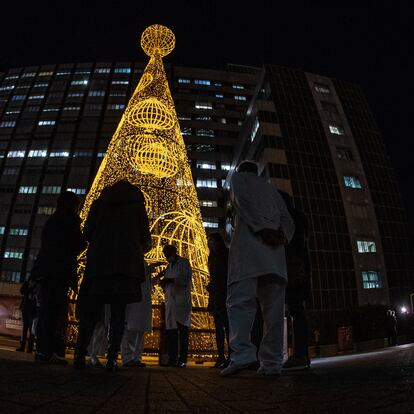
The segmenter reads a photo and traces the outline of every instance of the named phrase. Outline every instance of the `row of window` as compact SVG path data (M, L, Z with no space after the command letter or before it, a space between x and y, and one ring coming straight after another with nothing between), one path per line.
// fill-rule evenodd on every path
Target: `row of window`
M48 151L45 149L37 149L28 151L27 155L29 158L33 158L38 157L43 158L48 156L53 158L54 157L61 157L68 158L71 154L68 150L52 151L48 154ZM5 153L0 153L0 159L5 157L10 158L24 158L26 155L26 151L22 150L15 150ZM73 157L93 157L93 151L87 151L83 150L81 151L74 151L72 154ZM97 157L100 158L104 157L106 153L101 151L97 153Z
M178 78L177 82L180 84L189 84L193 83L196 85L213 86L217 87L221 87L223 86L222 82L218 81L214 81L202 79L196 79L192 80L187 78ZM232 83L232 88L237 89L245 89L245 86L241 84L236 84Z
M215 162L207 161L197 161L196 164L196 168L203 169L212 170L216 170L217 168L217 166ZM223 163L222 161L220 169L222 170L229 171L230 169L230 163Z
M9 233L11 235L20 236L24 236L28 235L28 229L24 228L10 228ZM4 226L0 226L0 235L4 235L5 233L5 228Z
M63 191L62 190L61 186L43 186L41 192L44 194L59 194ZM38 192L38 187L36 186L20 186L19 189L19 194L34 194ZM81 195L86 194L86 188L68 188L67 191L71 191L77 194Z

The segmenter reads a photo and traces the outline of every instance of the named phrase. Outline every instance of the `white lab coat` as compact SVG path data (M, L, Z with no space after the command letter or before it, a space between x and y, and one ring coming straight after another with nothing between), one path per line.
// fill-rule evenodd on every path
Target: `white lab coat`
M268 274L275 274L287 280L285 252L284 246L270 246L264 243L262 239L256 235L257 231L264 229L282 230L289 241L292 237L294 232L294 222L287 210L285 203L275 187L268 183L262 178L252 173L234 173L231 181L230 196L234 211L234 220L235 228L230 245L229 256L229 266L228 285L249 278L253 278Z
M191 301L192 271L188 259L177 256L176 262L173 264L169 263L164 277L174 279L174 283L168 283L165 287L165 315L166 329L177 329L177 322L188 327L191 325L191 310L192 306Z

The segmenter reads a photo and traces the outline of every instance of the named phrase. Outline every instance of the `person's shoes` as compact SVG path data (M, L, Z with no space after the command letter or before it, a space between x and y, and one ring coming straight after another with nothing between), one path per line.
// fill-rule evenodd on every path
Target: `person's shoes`
M186 368L187 364L186 363L181 361L177 361L177 362L174 366L174 367L179 368Z
M122 365L123 367L132 368L145 368L146 366L146 364L141 362L142 361L136 361L132 360L127 362Z
M48 356L40 352L36 352L34 359L37 362L49 362L50 358L50 356Z
M220 371L219 375L223 377L232 375L237 373L241 371L242 370L249 368L251 366L256 363L256 361L252 361L252 362L241 365L236 364L232 361L231 360L229 364L227 367Z
M108 372L115 373L118 369L118 365L116 360L114 359L108 359L106 364L105 369Z
M98 368L102 368L103 366L99 359L97 357L91 356L86 365L89 367Z
M310 369L310 360L306 357L299 357L291 356L283 365L283 370L289 371Z
M50 358L48 362L55 365L67 365L68 363L68 362L65 358L61 357L54 353Z
M257 369L257 374L267 376L274 376L276 377L281 375L281 371L282 370L273 368L274 369L266 369L265 367L261 366Z

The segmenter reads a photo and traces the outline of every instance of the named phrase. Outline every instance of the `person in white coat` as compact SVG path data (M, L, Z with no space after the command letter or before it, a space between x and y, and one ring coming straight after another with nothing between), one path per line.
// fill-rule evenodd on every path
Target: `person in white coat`
M221 376L230 375L257 363L256 348L251 341L251 332L255 318L258 298L264 319L264 332L258 355L260 363L258 373L265 375L279 375L282 367L283 359L283 327L285 291L287 276L284 244L289 242L294 232L294 223L278 190L258 175L258 168L254 162L243 161L231 179L230 194L234 219L234 231L230 246L227 303L230 331L230 345L233 351L230 357L231 361L228 367L219 372Z
M165 297L165 324L167 344L169 359L167 365L179 367L185 367L187 363L188 348L189 330L191 323L191 312L192 306L191 301L192 271L188 260L178 255L175 246L171 245L167 245L163 247L163 252L168 262L167 268L161 272L153 279L153 283L159 282L164 289Z
M147 365L141 361L141 357L144 347L145 332L151 332L152 328L152 312L151 289L151 275L156 268L152 265L146 265L145 272L146 280L141 283L142 301L134 303L128 304L126 310L126 321L121 346L121 352L123 364L124 367L135 367L142 368Z

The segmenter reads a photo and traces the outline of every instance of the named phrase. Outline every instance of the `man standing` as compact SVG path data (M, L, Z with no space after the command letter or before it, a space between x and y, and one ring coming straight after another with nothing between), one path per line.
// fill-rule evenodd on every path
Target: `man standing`
M168 267L153 279L153 283L159 282L163 288L165 293L165 323L169 360L167 366L186 367L187 361L188 349L189 329L191 322L191 297L192 271L188 259L178 256L175 245L167 245L163 247L163 252L168 262Z
M284 244L289 242L294 232L294 223L278 191L258 175L258 168L254 162L244 161L239 166L231 181L230 196L233 208L235 228L230 247L227 305L230 329L230 345L233 350L229 366L220 372L220 376L228 376L248 367L256 362L256 348L251 341L251 333L256 313L258 299L262 311L264 323L264 332L258 355L260 363L258 373L264 375L280 375L283 359L284 304L287 276Z

